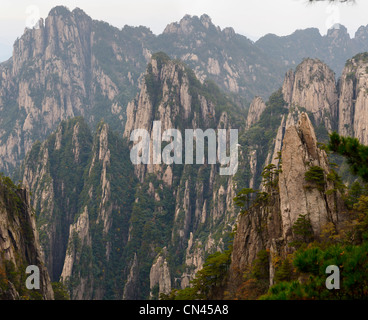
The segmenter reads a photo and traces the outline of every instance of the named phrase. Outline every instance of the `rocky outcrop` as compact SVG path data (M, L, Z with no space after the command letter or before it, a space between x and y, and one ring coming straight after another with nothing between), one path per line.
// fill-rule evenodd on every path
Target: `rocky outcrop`
M31 200L32 207L37 208L38 213L42 212L40 217L44 215L44 219L48 221L53 221L53 213L55 206L55 196L53 179L52 179L48 168L49 156L49 150L39 143L34 146L34 148L39 150L40 160L42 161L36 161L39 159L32 159L34 165L24 167L23 183L29 191L31 189L34 196ZM51 278L54 279L55 265L61 265L64 258L59 256L59 252L61 252L59 232L57 232L58 226L58 221L54 223L49 223L45 224L41 223L38 224L38 230L41 235L41 240L40 242L42 254ZM43 235L47 235L44 239Z
M128 107L128 116L123 139L114 134L105 122L99 123L93 135L85 120L78 117L62 122L53 134L43 143L36 143L27 155L22 168L23 183L34 195L32 202L39 218L42 248L46 263L55 282L61 279L68 289L72 299L141 299L151 297L157 298L160 293L167 293L173 288L187 286L197 270L202 268L206 254L225 249L223 238L230 231L237 213L231 204L236 192L232 176L219 176L220 163L209 164L207 153L205 162L192 165L157 163L133 165L130 158L129 145L130 133L135 129L145 129L151 137L158 128L153 126L155 120L159 122L161 134L168 129L176 129L184 134L186 129L231 129L235 122L234 114L242 125L246 122L235 105L211 84L209 88L199 82L192 71L182 63L172 60L163 53L154 54L142 80L141 91ZM223 103L228 107L224 110Z
M289 103L289 108L303 108L303 110L313 115L314 120L317 125L322 124L331 132L334 128L334 121L336 121L338 113L338 96L334 73L327 65L316 59L305 59L296 69L294 74L289 71L286 75L283 86L284 100Z
M136 287L135 286L139 279L139 275L138 262L137 256L138 255L134 254L134 258L132 262L129 270L129 274L128 274L126 283L124 287L123 297L123 300L134 300L138 298L138 291Z
M358 138L362 144L368 144L368 121L366 116L368 103L366 98L367 96L368 85L367 81L368 77L368 61L366 53L361 53L347 61L341 76L336 86L334 76L331 70L324 64L318 60L314 59L306 59L297 67L295 73L291 70L286 74L282 90L285 100L288 104L291 113L299 113L304 111L313 116L313 120L317 127L321 125L329 132L336 131L343 136L352 136ZM289 126L288 122L293 119L289 115L286 126Z
M157 293L166 293L173 287L187 287L197 271L201 269L207 254L216 250L223 250L224 246L220 234L215 241L210 235L207 239L199 236L204 228L208 228L210 233L216 233L225 234L231 225L236 213L232 205L232 199L236 193L231 176L218 180L218 165L206 163L198 166L175 164L153 163L153 145L151 140L150 164L140 164L135 166L135 173L142 186L154 177L157 182L156 186L150 181L147 186L147 192L154 201L156 210L160 212L165 209L160 204L168 199L160 196L160 189L168 188L173 200L173 219L170 231L171 241L165 244L165 252L175 252L184 263L184 272L178 273L176 265L166 265L166 254L156 255L150 270L150 286L151 296L157 297ZM196 80L194 74L183 64L171 59L161 52L153 55L142 83L141 90L134 101L129 104L127 110L128 116L123 137L129 139L133 129L146 129L152 139L158 130L154 125L154 120L160 123L160 134L169 129L178 129L183 135L183 142L185 129L199 129L204 131L209 128L217 128L230 129L233 123L232 110L235 106L230 106L228 110L219 112L216 98L206 91L206 87ZM179 167L183 169L179 175L175 175ZM140 202L142 195L136 199L136 204ZM132 234L135 226L131 224L130 229ZM156 91L151 90L156 87Z
M46 265L53 280L58 281L63 268L68 241L70 227L78 210L78 198L83 186L81 185L80 180L83 175L83 170L86 165L86 152L91 147L92 141L91 135L85 122L80 117L68 122L61 123L55 133L42 143L36 143L26 158L22 168L22 179L24 186L33 193L31 203L37 212L39 219L38 225L41 238L40 242ZM76 176L72 179L66 175L72 167ZM68 189L71 183L75 184L72 189Z
M325 64L318 60L314 59L306 59L297 67L295 73L291 70L287 72L282 89L284 99L288 104L290 110L290 114L305 111L310 115L312 115L312 119L316 126L322 126L329 132L335 131L344 136L352 136L357 138L364 144L368 144L367 128L368 124L366 115L368 102L366 100L368 85L367 81L368 75L367 69L368 63L367 54L361 53L347 61L341 76L336 85L334 74ZM289 115L287 120L286 127L296 121Z
M72 299L102 299L106 291L104 281L105 277L113 278L108 272L110 263L116 263L117 256L124 249L128 236L127 227L132 208L133 196L131 189L135 187L133 169L129 162L128 150L123 144L122 140L112 133L108 125L102 122L97 127L93 137L86 123L80 116L61 123L57 130L44 142L35 144L26 158L22 169L23 183L34 195L32 203L38 215L42 249L47 266L54 281L62 281L67 287ZM96 278L93 270L100 270L100 277Z
M294 250L290 245L295 239L292 227L301 215L308 217L315 237L319 237L321 230L326 224L331 223L338 229L344 219L342 212L344 208L339 191L336 190L326 154L317 147L317 140L325 141L327 132L336 130L342 135L354 136L363 141L367 141L365 132L366 110L365 94L367 71L367 61L366 54L360 54L347 62L337 86L331 71L319 60L306 59L297 68L294 73L291 69L286 75L282 90L283 97L289 108L288 115L283 115L272 148L268 153L265 165L274 164L276 169L282 169L278 175L277 189L272 190L261 184L261 190L269 194L268 202L255 205L245 214L239 218L237 235L234 241L234 248L232 260L232 283L256 258L259 250L267 250L271 258L277 256L283 256ZM306 179L306 174L313 174L313 169L323 174L318 185ZM251 156L255 152L249 153L250 169L260 165ZM270 263L270 284L272 284L275 266ZM319 137L317 138L311 122L318 126ZM251 178L249 186L253 187L254 183Z
M36 222L35 215L29 203L29 196L25 189L18 188L12 183L10 179L2 176L0 182L0 272L0 280L1 284L0 291L0 300L36 299L41 298L46 300L50 300L54 299L54 293L51 284L48 272L44 264L39 244L39 236L36 227ZM26 273L27 266L35 266L39 268L39 289L32 289L28 290L26 286L26 279L30 275Z
M170 293L172 287L171 284L171 278L170 271L168 266L167 257L167 248L163 248L163 252L158 255L152 265L150 272L150 297L155 299L159 298L161 293L168 294ZM158 292L153 292L158 286Z
M192 112L191 102L193 98L189 92L189 86L190 80L184 65L176 63L163 53L154 57L151 61L140 91L135 100L128 104L127 111L128 116L124 132L124 137L129 139L132 131L138 129L146 130L153 138L153 121L160 121L161 126L159 129L162 133L169 129L177 128L179 118L183 121L190 122L189 116ZM194 129L198 128L205 119L204 115L211 114L213 118L216 116L213 104L200 95L198 97L202 112L197 119L193 117L192 124ZM137 175L142 182L146 173L153 173L160 174L161 179L164 173L161 164L154 164L153 153L150 156L150 164L146 165L138 165L135 169ZM153 140L150 144L151 151L153 148ZM161 99L157 100L158 97L162 97Z
M68 243L62 272L60 278L60 282L67 283L74 278L79 280L79 285L72 290L71 294L74 300L89 300L92 298L93 286L93 275L79 271L76 275L73 269L76 269L78 265L86 263L85 261L81 261L82 255L86 250L86 248L90 248L92 244L91 240L89 216L87 206L86 206L83 213L78 218L76 222L70 226ZM92 268L92 260L89 263L89 268Z
M248 270L257 257L257 254L262 250L271 248L271 245L278 244L278 248L286 246L282 236L282 221L280 215L280 199L277 194L272 193L267 205L259 206L254 207L247 213L238 217L236 232L233 243L233 249L231 257L229 284L229 288L236 288L243 280L243 275L246 270Z
M341 135L346 136L352 136L358 138L362 144L368 144L368 120L367 116L368 112L368 102L367 98L368 90L368 57L367 52L356 56L347 62L339 82L339 117L338 130Z
M313 230L316 235L320 234L321 227L330 222L337 224L338 220L338 213L333 204L333 200L328 196L323 194L324 191L334 189L330 181L328 181L327 176L330 172L327 156L325 152L317 147L317 140L311 123L306 113L302 113L298 125L289 127L286 131L281 152L282 168L279 178L280 209L282 224L282 237L286 242L290 242L293 236L292 227L297 219L301 215L306 215L310 220ZM306 180L305 173L312 167L317 167L323 170L324 177L322 182L324 185L322 190L313 186L309 186Z
M246 127L249 128L254 124L260 120L261 115L266 108L266 106L261 97L255 97L252 102L249 109L247 119Z
M295 78L295 73L293 70L289 70L285 75L284 82L283 81L282 91L285 102L289 105L293 104L292 103L292 98L294 86Z
M278 167L280 162L279 155L283 146L283 142L286 131L289 127L296 126L303 112L306 112L317 129L319 142L325 142L328 138L328 134L337 129L339 116L339 97L334 75L327 65L316 59L306 59L298 66L295 71L290 70L286 73L283 85L281 90L285 106L288 110L288 114L283 114L280 118L280 123L271 147L268 151L265 163L257 164L264 167L272 163Z
M133 35L131 29L118 30L93 20L80 9L76 9L71 12L67 8L59 6L51 10L46 20L41 19L37 27L25 30L25 34L14 43L13 56L7 64L0 66L0 113L1 117L0 128L1 143L0 148L1 170L12 174L14 170L37 139L43 140L54 131L62 120L78 116L84 116L87 122L95 126L101 119L100 110L105 109L104 117L116 129L123 129L125 105L135 95L139 76L147 63L142 51L127 54L121 43L117 45L116 36L129 37L132 42L139 41L140 34ZM129 73L122 73L119 67L110 69L109 65L121 65L124 60L124 67L133 66ZM147 30L140 30L149 37L151 33ZM108 56L105 54L108 49L112 53Z
M297 124L286 128L282 143L281 156L282 169L279 174L275 173L274 179L277 179L277 188L273 187L265 182L263 190L268 193L267 200L260 201L239 217L236 234L233 245L230 283L234 284L239 281L242 273L252 264L260 250L268 250L272 255L284 257L294 249L290 243L296 238L293 232L293 225L300 216L304 215L309 219L315 238L321 234L321 228L329 222L337 226L342 218L341 211L343 207L340 202L341 198L335 189L332 181L327 178L330 172L327 156L325 152L317 147L317 141L313 127L306 113L302 113ZM315 185L306 179L306 173L312 168L319 168L323 175L319 185ZM270 271L274 270L270 259ZM272 283L273 278L271 273L269 282Z

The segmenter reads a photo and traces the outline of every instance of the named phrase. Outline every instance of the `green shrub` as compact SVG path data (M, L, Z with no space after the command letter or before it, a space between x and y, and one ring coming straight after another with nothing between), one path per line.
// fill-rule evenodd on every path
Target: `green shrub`
M60 282L51 282L54 293L54 296L55 300L70 300L69 294L64 284Z
M294 237L294 241L289 244L292 246L298 248L302 246L303 244L307 244L313 241L314 237L314 234L310 220L307 216L306 214L304 215L300 215L294 224L292 228L293 233Z
M305 174L305 179L306 181L311 183L320 191L324 191L325 185L326 184L325 180L324 171L321 167L317 166L312 166Z

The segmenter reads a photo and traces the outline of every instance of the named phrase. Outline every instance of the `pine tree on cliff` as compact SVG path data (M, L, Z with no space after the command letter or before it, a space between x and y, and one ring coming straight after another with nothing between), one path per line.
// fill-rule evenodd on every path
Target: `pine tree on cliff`
M330 139L328 145L329 150L345 157L346 158L352 173L359 176L366 182L368 182L368 146L361 144L357 138L348 137L344 137L335 132L330 135Z

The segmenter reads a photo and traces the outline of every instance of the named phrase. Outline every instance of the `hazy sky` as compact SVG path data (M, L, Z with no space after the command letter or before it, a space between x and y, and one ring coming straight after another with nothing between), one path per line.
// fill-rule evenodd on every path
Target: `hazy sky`
M254 41L268 33L274 33L278 35L289 35L297 29L304 29L310 27L318 27L321 34L325 34L328 28L337 23L345 25L352 37L359 26L368 24L368 0L356 0L354 4L331 4L327 1L310 5L307 0L155 0L63 0L59 1L51 0L0 0L0 61L5 60L11 56L12 45L16 38L22 35L25 27L33 22L37 16L46 18L50 9L57 5L65 5L71 10L78 6L94 19L106 21L115 26L120 28L127 24L134 26L144 25L148 27L156 34L161 33L167 24L179 20L186 14L201 16L204 12L211 17L214 24L222 28L233 27L237 33L245 35Z

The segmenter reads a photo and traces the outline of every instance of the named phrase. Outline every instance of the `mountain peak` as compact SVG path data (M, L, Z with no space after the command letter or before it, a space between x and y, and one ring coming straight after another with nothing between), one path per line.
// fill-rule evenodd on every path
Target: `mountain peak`
M166 53L159 51L161 52L154 53L151 58L151 60L155 60L161 64L167 63L167 62L171 60L171 59Z
M208 29L211 25L213 25L211 18L206 14L202 14L204 15L201 15L200 20L203 25L204 26Z
M68 7L60 5L55 7L51 9L48 15L48 17L60 18L74 18L76 21L84 19L92 20L92 18L88 15L81 9L78 7L75 8L71 11Z
M220 28L216 28L212 21L210 17L206 14L201 15L200 17L196 16L192 16L188 14L187 14L180 20L179 24L178 22L174 22L168 25L165 29L163 33L166 34L177 34L188 35L199 28L201 28L207 30L211 28L215 28L218 30Z
M327 37L334 37L332 38L341 37L348 37L350 40L350 36L346 27L345 26L338 23L335 23L327 32Z
M309 58L304 58L300 64L296 67L296 71L305 70L308 72L311 72L312 70L311 66L316 65L325 65L320 59L316 58L311 58L307 57Z
M72 14L76 17L80 17L82 18L93 19L81 9L77 7L72 11Z
M322 35L320 35L320 31L319 29L314 27L310 27L310 28L303 29L299 29L293 32L292 35L296 36L305 35L311 36L315 36L317 37Z
M305 58L296 68L295 73L289 72L286 75L283 87L284 100L289 103L289 106L296 106L304 108L308 112L312 113L316 124L324 123L325 127L332 132L333 126L332 119L336 117L337 111L337 102L338 98L334 72L323 62L316 58Z
M360 26L356 32L355 34L355 38L358 39L365 40L368 36L368 25L366 26Z
M59 16L70 15L71 13L71 12L68 7L60 5L51 9L49 13L49 16Z

